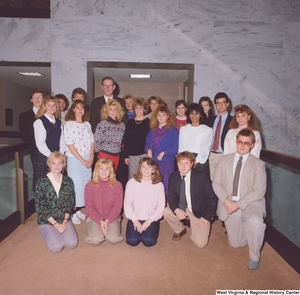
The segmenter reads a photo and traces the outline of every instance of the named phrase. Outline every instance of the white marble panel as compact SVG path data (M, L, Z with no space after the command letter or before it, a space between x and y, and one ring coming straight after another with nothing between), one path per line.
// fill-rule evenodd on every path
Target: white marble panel
M258 117L262 131L262 138L264 143L264 147L271 150L277 150L278 140L279 117L282 110L282 106L281 99L284 92L282 88L281 81L282 70L281 61L260 61L248 68L247 83L247 103L252 109Z
M280 60L282 57L284 27L282 23L243 22L233 22L215 21L214 42L213 48L214 46L215 57L228 64L250 64L258 60L262 60L266 59L273 60Z
M106 22L94 16L89 18L84 17L70 18L58 18L54 17L52 20L51 39L53 40L52 55L55 59L62 60L74 59L95 61L100 60L116 60L120 61L129 60L135 60L136 56L136 51L138 51L140 40L140 21L136 19L130 19L125 18L119 19L116 23L114 19L106 19Z
M1 60L10 61L35 61L50 62L50 19L28 19L6 18L0 18L0 56Z
M254 11L250 1L240 0L219 0L215 1L213 0L207 1L189 0L179 1L178 14L179 18L184 17L184 18L188 17L200 19L227 20L247 20Z
M213 60L212 43L213 29L213 25L212 21L205 21L192 19L168 20L161 18L157 20L145 21L142 26L142 53L149 61L156 61L178 63L191 63L212 64Z
M51 10L52 16L59 16L63 17L74 16L96 16L102 18L113 18L117 20L122 17L148 19L152 19L161 16L174 18L174 16L177 12L178 4L178 0L174 1L174 0L134 0L129 1L125 0L108 0L104 1L92 0L87 0L83 1L79 0L75 1L71 0L53 0L51 3Z
M63 93L71 102L71 95L74 88L80 87L86 90L87 84L87 66L86 62L83 62L79 60L62 60L64 61L56 60L52 60L51 67L52 91L53 94Z
M300 6L298 0L284 0L280 1L276 0L265 0L263 1L259 0L251 0L251 3L249 0L249 4L254 9L250 16L250 20L256 21L273 22L278 22L299 21L300 19Z

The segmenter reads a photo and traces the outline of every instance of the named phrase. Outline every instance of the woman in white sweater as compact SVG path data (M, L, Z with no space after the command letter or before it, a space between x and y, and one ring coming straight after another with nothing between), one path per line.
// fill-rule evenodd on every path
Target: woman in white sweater
M207 126L208 125L200 124L206 119L202 106L196 103L189 104L187 111L187 120L188 124L180 128L179 137L179 148L178 153L186 151L193 153L195 157L195 168L200 171L209 172L208 158L213 138L213 129Z

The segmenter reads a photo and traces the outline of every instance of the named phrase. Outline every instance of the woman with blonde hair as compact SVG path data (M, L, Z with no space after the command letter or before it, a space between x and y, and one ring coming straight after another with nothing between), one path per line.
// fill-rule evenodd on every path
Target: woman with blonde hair
M260 153L262 146L262 142L261 138L259 125L257 117L254 113L248 106L243 104L239 104L234 107L234 112L235 114L229 126L229 130L226 135L224 142L224 154L228 154L236 152L236 136L239 131L243 129L247 128L251 129L254 133L256 141L254 146L251 150L250 153L258 158L260 157Z
M159 230L160 221L165 205L165 196L164 187L162 183L162 177L157 165L153 160L147 157L144 157L140 159L137 171L127 183L125 193L124 208L124 212L128 220L126 230L126 243L132 246L136 246L141 242L147 247L155 245L157 241Z
M123 198L123 189L121 183L116 180L116 176L114 172L112 160L102 158L97 161L95 167L92 180L87 183L84 194L86 210L86 217L87 235L85 239L86 242L93 245L99 245L105 240L112 244L115 244L123 241L123 237L121 233L120 213L122 208Z
M179 137L177 128L175 126L175 117L166 105L161 105L156 109L151 117L150 124L150 130L147 136L146 140L145 151L148 157L153 159L157 164L160 171L163 177L163 182L165 187L166 193L168 190L168 184L169 176L175 169L175 156L178 151L178 143Z
M110 159L113 163L115 171L117 171L121 149L122 142L125 130L125 125L122 121L124 114L123 109L118 101L114 99L110 99L102 108L101 113L101 121L97 125L94 135L95 145L95 151L98 152L98 159L105 158Z
M67 168L68 176L71 177L74 182L76 195L76 207L72 218L73 224L79 224L81 223L80 219L85 219L85 215L81 210L84 206L84 187L91 178L92 173L91 168L94 158L94 140L93 135L89 121L89 109L85 101L81 100L74 100L70 108L65 117L66 122L64 128L64 137L67 147L66 151L67 161Z
M48 174L37 182L34 196L35 200L35 207L37 214L38 229L46 242L49 250L52 252L58 252L62 251L64 247L73 248L77 246L78 240L76 232L70 219L75 203L75 194L73 182L71 178L62 174L62 171L66 165L64 156L56 150L49 155L46 163L50 170Z
M35 140L37 148L34 158L34 163L33 168L34 172L33 179L33 189L35 189L36 182L41 178L46 176L47 168L46 161L50 154L54 151L59 151L64 154L65 147L63 137L63 131L61 122L60 117L60 112L57 98L51 95L47 95L43 98L43 102L39 110L36 115L37 120L33 123Z

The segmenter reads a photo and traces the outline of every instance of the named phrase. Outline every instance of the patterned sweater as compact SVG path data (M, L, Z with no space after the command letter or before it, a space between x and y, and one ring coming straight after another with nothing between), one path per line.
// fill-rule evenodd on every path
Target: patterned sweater
M116 121L109 118L108 120L103 120L98 123L95 131L94 138L95 151L97 152L101 151L111 155L119 155L121 151L121 147L124 134L125 130L125 123Z
M66 213L72 214L75 203L75 197L74 186L73 182L71 178L63 175L60 191L58 196L49 178L45 177L41 178L37 183L34 197L35 199L35 209L38 215L37 222L40 225L45 224L49 224L48 219L52 216L56 222L61 223L63 222L65 214Z

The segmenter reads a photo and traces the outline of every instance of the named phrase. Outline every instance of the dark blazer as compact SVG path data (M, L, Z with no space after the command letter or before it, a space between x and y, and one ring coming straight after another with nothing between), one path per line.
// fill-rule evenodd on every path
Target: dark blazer
M202 172L192 169L190 182L192 210L194 215L198 218L202 217L207 220L210 221L212 217L216 210L217 198L213 190L211 181L209 177L206 173ZM179 206L180 200L180 196L181 176L179 171L175 171L170 175L168 187L168 200L170 209L174 212Z
M36 119L35 118L35 114L33 110L32 109L27 111L20 114L19 119L19 129L21 137L22 140L29 143L30 145L30 155L32 163L33 163L34 155L37 150L37 148L35 142L34 131L33 124Z
M90 124L91 122L92 132L94 133L98 123L100 122L101 118L101 110L103 106L106 102L104 96L102 96L93 99L91 105L91 117ZM118 97L114 97L121 105L124 111L123 123L126 125L127 121L128 121L126 108L124 99Z
M229 113L225 122L224 127L221 134L221 146L224 152L224 143L225 137L229 129L229 125L231 121L234 118ZM209 127L213 128L214 122L218 116L217 114L216 116L210 117L205 121L205 125L209 126Z

